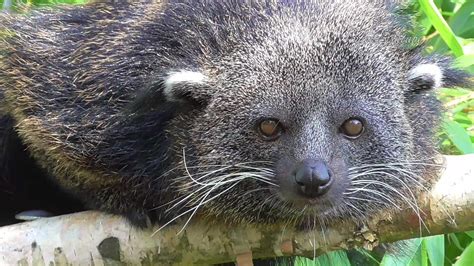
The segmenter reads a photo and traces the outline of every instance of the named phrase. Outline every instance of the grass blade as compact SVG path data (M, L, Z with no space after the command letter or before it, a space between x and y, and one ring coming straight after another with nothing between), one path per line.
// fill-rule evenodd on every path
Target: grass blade
M461 56L464 54L462 46L456 36L451 29L434 3L433 0L418 0L422 11L424 12L431 22L434 28L438 31L440 35L443 40L453 52L456 57Z

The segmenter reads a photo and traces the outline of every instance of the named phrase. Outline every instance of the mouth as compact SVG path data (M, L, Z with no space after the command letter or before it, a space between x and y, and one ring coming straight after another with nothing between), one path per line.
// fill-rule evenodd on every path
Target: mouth
M335 198L331 196L324 196L315 198L295 197L291 197L291 199L286 195L280 191L279 194L280 199L288 204L289 204L290 208L294 210L303 214L323 216L327 214L333 213L338 207L342 205L343 200L342 199L342 194L340 198Z
M344 204L344 193L347 189L349 185L347 182L339 182L336 180L332 180L324 186L316 188L311 188L317 190L314 194L310 192L301 193L301 187L293 186L290 184L281 184L278 193L279 198L297 212L301 212L313 215L319 215L323 216L327 214L334 213ZM324 191L324 193L320 193L320 191Z

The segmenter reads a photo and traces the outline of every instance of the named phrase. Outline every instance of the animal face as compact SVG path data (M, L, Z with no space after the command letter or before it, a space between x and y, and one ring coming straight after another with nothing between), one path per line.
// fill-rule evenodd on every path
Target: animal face
M38 164L47 171L60 186L78 196L88 207L125 215L136 224L145 225L149 214L172 221L185 215L192 217L198 212L233 222L283 222L308 223L339 219L365 220L368 216L388 207L399 208L401 201L417 212L415 192L428 186L435 154L432 137L438 124L439 105L431 93L433 88L459 84L466 80L462 73L451 68L447 58L422 56L420 49L411 49L391 5L382 0L328 1L228 1L174 0L165 3L126 1L110 4L101 2L82 7L42 10L27 16L15 17L3 14L1 23L16 33L0 41L5 49L0 67L1 104L14 122L12 126Z
M180 116L173 124L171 132L182 132L177 138L175 150L182 150L178 164L184 165L183 177L175 183L188 196L183 196L192 208L201 208L226 219L263 222L292 220L301 222L309 219L323 221L336 218L361 220L387 207L398 208L401 201L418 212L415 193L428 185L423 173L432 162L431 133L421 136L427 141L421 145L418 140L422 127L436 128L438 106L434 96L427 91L441 85L443 78L442 62L422 63L414 60L413 55L399 47L403 42L402 37L392 37L391 42L373 36L394 26L365 26L365 34L350 31L351 25L340 23L337 33L321 29L330 28L335 22L319 18L306 21L300 17L290 19L281 14L282 18L260 25L270 33L257 42L241 43L234 49L208 62L202 72L182 72L169 74L167 81L180 80L173 84L168 82L168 98L178 95L196 96L194 100L206 103L191 114ZM413 116L421 116L432 121L424 126L413 120Z

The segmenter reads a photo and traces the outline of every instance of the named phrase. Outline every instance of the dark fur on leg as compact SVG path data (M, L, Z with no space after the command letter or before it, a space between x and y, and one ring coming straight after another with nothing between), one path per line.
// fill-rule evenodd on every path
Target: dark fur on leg
M12 224L18 222L15 218L15 214L23 211L32 210L44 210L56 215L70 213L83 210L82 204L76 199L64 191L48 177L46 173L33 160L19 138L13 127L13 121L11 117L3 115L0 119L0 208L2 211L0 218L0 225Z

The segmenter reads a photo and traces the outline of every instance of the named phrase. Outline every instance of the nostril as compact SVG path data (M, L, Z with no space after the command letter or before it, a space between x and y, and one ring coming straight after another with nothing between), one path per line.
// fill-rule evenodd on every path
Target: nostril
M309 168L302 166L298 166L295 171L295 181L298 185L302 186L309 185L312 173L312 170Z
M325 185L329 183L331 179L331 174L329 170L325 167L314 167L312 171L312 178L313 182L314 182L321 186Z
M294 171L294 180L297 186L298 186L298 190L303 196L312 198L323 195L328 191L331 184L331 174L328 168L324 162L320 160L305 160L299 163Z
M304 186L306 184L301 181L298 181L295 177L296 184L300 186Z

